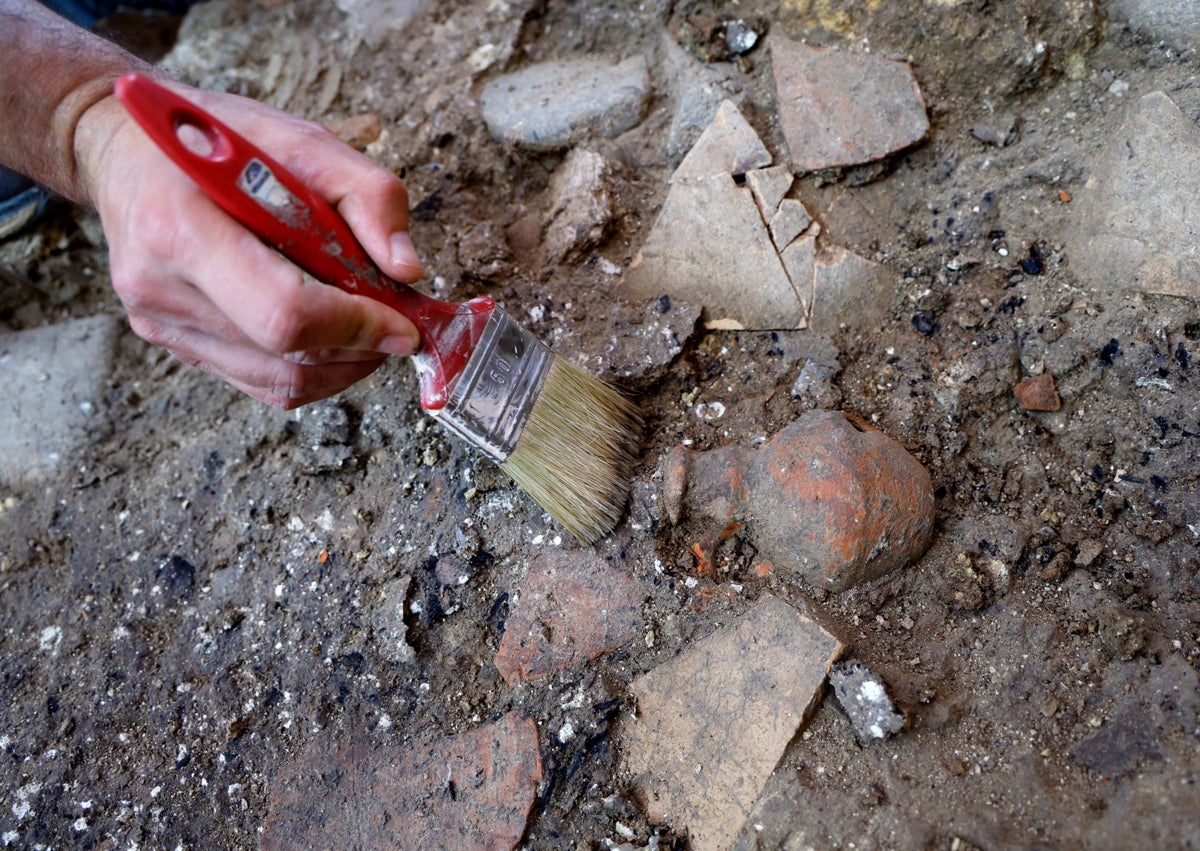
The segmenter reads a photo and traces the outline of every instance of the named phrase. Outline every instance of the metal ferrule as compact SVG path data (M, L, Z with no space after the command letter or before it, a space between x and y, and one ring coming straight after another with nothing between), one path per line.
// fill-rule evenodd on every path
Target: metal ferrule
M497 306L493 311L476 347L454 386L444 407L431 413L447 428L481 449L497 462L503 463L515 448L541 390L554 358L550 349L511 318L501 307Z

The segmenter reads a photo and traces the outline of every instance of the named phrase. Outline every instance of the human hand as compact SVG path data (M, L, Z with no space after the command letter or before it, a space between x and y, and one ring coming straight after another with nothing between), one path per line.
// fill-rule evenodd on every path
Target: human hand
M216 206L139 128L112 96L91 107L79 121L75 144L82 191L99 213L109 245L112 284L127 310L133 331L183 361L207 370L257 399L290 409L334 394L372 373L389 354L410 355L420 342L414 325L399 313L375 301L310 279ZM413 282L422 275L421 265L408 233L408 198L403 182L320 127L254 101L232 95L206 92L163 81L263 149L338 210L381 271L398 281Z

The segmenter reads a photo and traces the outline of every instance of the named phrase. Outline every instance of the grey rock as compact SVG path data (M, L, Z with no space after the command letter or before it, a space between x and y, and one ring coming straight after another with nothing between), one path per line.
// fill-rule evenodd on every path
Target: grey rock
M809 357L801 369L790 390L792 397L801 401L811 408L833 409L842 401L842 394L832 383L839 370L837 365L831 365Z
M592 151L574 149L552 179L551 192L551 205L544 219L542 249L547 262L556 263L578 259L583 253L601 242L614 216L614 194L612 190L612 168L602 155Z
M296 413L300 424L299 446L297 452L297 461L301 469L308 474L317 474L352 468L358 463L351 444L352 434L349 414L343 405L335 400L327 399L299 409Z
M483 118L494 139L533 150L548 151L567 148L591 134L613 137L635 126L642 118L651 90L651 86L645 57L635 56L615 65L595 59L546 62L493 80L484 87L482 98Z
M907 725L906 715L895 707L882 680L871 672L865 665L857 661L840 661L833 664L828 678L838 702L849 718L860 741L880 740L901 732Z
M733 94L732 75L721 66L701 63L684 51L674 39L664 33L663 40L663 65L669 80L675 104L668 133L667 153L672 163L677 162L692 146L716 116L721 103Z
M1200 193L1200 129L1161 91L1144 96L1131 107L1123 125L1108 142L1072 206L1075 215L1065 242L1067 262L1081 283L1102 289L1130 290L1177 295L1200 296L1200 211L1194 201Z
M682 352L686 342L696 334L702 311L699 306L665 296L648 302L640 314L631 321L626 311L616 314L608 326L612 331L609 341L600 345L609 352L604 357L617 374L626 377L647 377L653 379L662 377L673 362Z
M1114 0L1113 7L1117 17L1128 22L1131 28L1152 38L1178 46L1200 49L1200 6L1193 0Z
M1075 761L1105 777L1114 778L1130 774L1145 761L1162 759L1158 734L1147 715L1135 703L1124 709L1104 725L1098 733L1079 742L1070 752Z
M394 662L411 662L415 657L415 652L407 640L407 625L404 618L406 602L411 582L410 576L402 576L389 581L380 589L379 600L373 612L372 624L377 640L376 646L383 657Z
M4 388L5 403L0 406L0 482L13 483L39 481L52 474L68 455L108 428L103 412L103 387L109 375L121 324L114 316L96 316L51 326L0 335L0 383Z

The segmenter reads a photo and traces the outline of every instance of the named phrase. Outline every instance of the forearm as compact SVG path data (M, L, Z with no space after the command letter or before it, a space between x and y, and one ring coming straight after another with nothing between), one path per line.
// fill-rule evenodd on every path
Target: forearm
M148 65L119 48L63 20L32 0L0 0L0 89L0 162L67 198L87 205L95 202L79 161L87 137L105 133L105 121L100 116L87 127L81 126L84 113L111 95L114 80L129 70L149 71Z

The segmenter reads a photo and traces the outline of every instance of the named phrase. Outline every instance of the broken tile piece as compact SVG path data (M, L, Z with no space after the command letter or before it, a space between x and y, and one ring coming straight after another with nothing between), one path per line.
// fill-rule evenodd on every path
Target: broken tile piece
M664 295L704 306L713 320L733 320L748 329L804 327L806 309L785 272L751 192L736 183L732 174L770 163L769 155L755 132L728 101L676 171L664 205L651 232L623 278L622 286L629 299L646 301L657 300Z
M1022 408L1027 411L1036 412L1049 412L1061 410L1061 403L1053 375L1047 372L1022 380L1014 388L1014 394Z
M882 680L859 661L839 661L833 665L829 677L836 699L849 718L859 740L864 742L876 739L883 739L900 732L908 725L906 715L895 707Z
M565 148L592 133L607 137L616 136L634 126L641 120L651 89L646 60L641 56L634 56L615 65L598 59L585 59L544 62L493 80L485 86L482 95L482 114L489 131L496 140L534 150L547 151Z
M820 226L812 222L800 201L784 198L793 180L786 169L766 168L770 157L754 130L728 101L677 170L655 225L620 284L628 300L648 302L665 296L705 307L706 327L757 330L791 330L811 327L833 332L846 327L872 329L881 323L890 304L891 280L883 266L837 246L817 247ZM733 178L744 171L744 186Z
M492 851L514 848L521 840L542 774L535 721L512 712L497 721L420 747L406 742L382 749L363 741L340 744L329 735L320 736L303 756L284 766L272 780L270 807L259 843L260 849L341 848L351 845L362 851L390 851L397 848L448 848Z
M777 212L770 220L769 227L772 239L777 248L781 250L785 248L809 227L813 220L804 206L800 201L793 199L785 199L780 202Z
M765 168L755 169L746 172L746 182L750 189L764 221L769 223L795 180L788 166L773 166Z
M505 680L510 683L525 681L568 668L620 646L640 634L642 622L640 611L644 590L638 581L610 565L591 551L559 551L540 555L535 559L523 584L516 605L508 618L495 662Z
M670 183L690 180L742 175L753 169L770 165L771 157L762 141L734 104L727 100L722 102L712 122L685 157L670 179Z
M767 596L739 620L685 649L683 653L634 681L629 688L637 700L637 717L622 724L624 767L632 777L639 802L653 821L670 823L676 830L686 830L693 851L727 849L787 746L818 701L829 668L842 651L842 643L778 598Z
M630 299L652 301L666 295L706 306L711 319L734 319L749 329L791 329L804 327L806 311L790 282L750 193L728 175L673 185L653 230L625 275L623 287Z
M865 423L837 412L807 411L757 451L731 445L704 452L685 451L686 459L669 467L675 479L664 481L664 500L670 495L676 503L663 505L669 516L681 516L685 511L711 521L717 529L740 522L762 558L773 563L777 570L794 572L815 585L839 591L881 576L921 555L932 541L935 502L929 473L899 443Z
M793 170L804 172L871 162L922 140L929 127L922 95L908 64L872 55L814 47L773 34L769 42L780 122L790 153Z
M870 330L879 328L886 319L892 297L892 279L886 267L839 246L827 246L814 258L812 288L806 325L815 332L832 334L844 326ZM801 281L793 279L803 294Z

